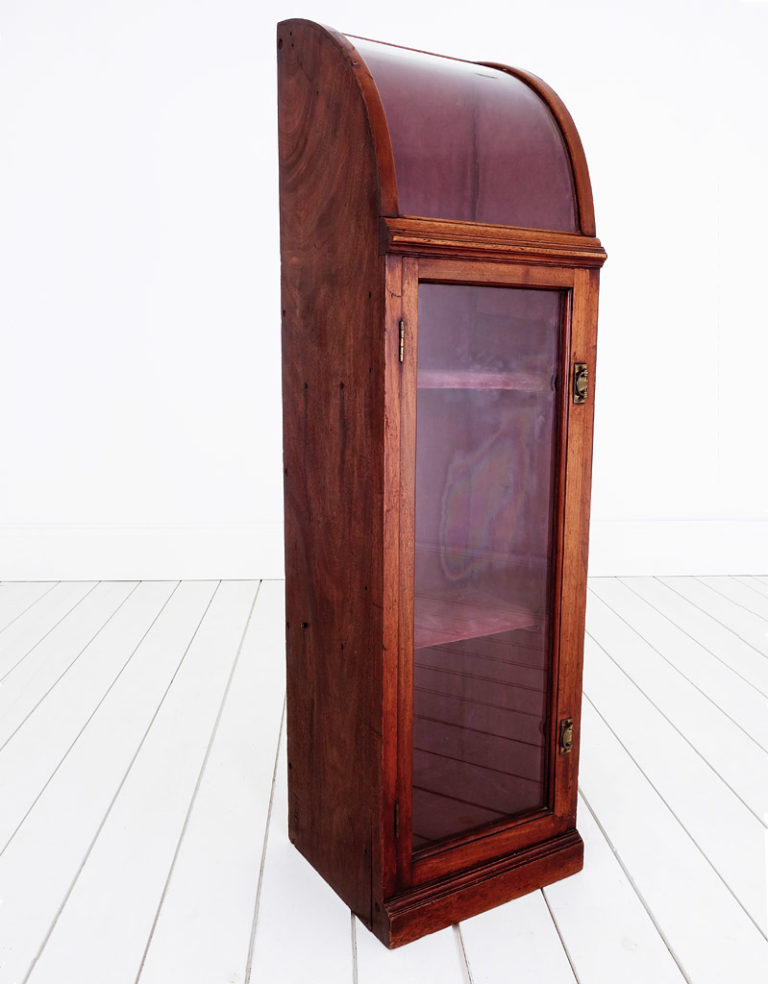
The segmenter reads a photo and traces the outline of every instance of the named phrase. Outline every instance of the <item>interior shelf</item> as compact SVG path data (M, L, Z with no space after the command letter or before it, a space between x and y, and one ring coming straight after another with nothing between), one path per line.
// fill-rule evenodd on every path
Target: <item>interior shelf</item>
M511 390L531 392L554 392L552 379L543 373L521 372L497 372L477 370L419 369L417 383L418 389L436 389Z
M460 592L449 592L433 596L416 595L415 602L414 648L418 649L515 630L535 628L538 623L536 615L528 608L477 590L465 590Z

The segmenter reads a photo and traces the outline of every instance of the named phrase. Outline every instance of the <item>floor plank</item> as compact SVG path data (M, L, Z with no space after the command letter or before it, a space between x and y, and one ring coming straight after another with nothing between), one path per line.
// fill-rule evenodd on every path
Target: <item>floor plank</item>
M593 579L588 598L588 609L591 615L595 610L591 598L598 597L628 627L629 633L644 641L656 653L646 658L655 663L662 659L749 736L763 751L768 751L768 699L729 666L714 655L661 612L645 597L638 593L638 585L629 586L616 578ZM596 624L590 619L590 632L596 633ZM690 733L699 735L702 729L697 728ZM674 679L667 673L664 679ZM657 668L656 675L662 672L662 668ZM728 753L727 742L723 752ZM621 653L621 645L615 652ZM650 591L646 584L645 593Z
M725 981L741 981L757 984L768 974L768 943L704 856L590 703L585 699L582 720L581 785L587 802L601 824L669 945L687 979L694 984L721 984Z
M768 813L768 753L715 703L678 672L631 625L594 593L589 594L589 632L602 651L606 653L641 693L737 796L761 824ZM763 711L763 724L768 720L768 701ZM662 726L662 734L668 730Z
M358 984L444 984L459 984L463 983L461 946L455 928L448 928L390 951L357 920L355 930Z
M86 595L73 611L58 624L55 631L45 637L4 677L0 691L0 746L4 745L14 733L79 659L137 587L139 582L102 582Z
M137 752L160 707L209 604L216 585L211 582L187 582L182 584L137 650L115 687L111 690L13 838L0 855L0 881L3 903L0 907L0 984L14 984L25 979L57 916ZM65 975L79 980L78 960ZM108 905L114 896L110 889L101 904Z
M0 633L29 609L46 594L56 586L57 582L0 582Z
M586 843L584 872L395 951L388 951L361 925L288 841L283 713L283 583L211 582L0 585L0 720L7 740L0 750L0 984L119 983L254 984L259 981L345 984L494 984L545 980L549 984L713 984L733 980L754 984L768 979L768 816L768 660L754 640L767 631L768 578L592 579L588 614L578 827Z
M520 984L575 984L576 979L543 893L539 891L507 903L462 923L462 933L473 984L507 984L510 980Z
M309 978L313 984L342 984L353 981L353 954L349 911L332 890L295 849L288 839L287 784L287 765L283 730L279 754L273 806L269 825L249 971L246 984L278 981L282 984L305 984Z
M283 583L269 580L262 583L223 707L223 711L146 953L139 979L142 984L165 984L176 979L187 984L209 984L214 981L235 982L244 980L279 734L285 687Z
M768 622L768 597L761 595L735 578L723 576L696 577L698 582L725 598L755 617L762 623Z
M97 587L97 582L61 582L4 628L0 635L0 681L3 681L10 672L53 631L62 620L79 605L84 598Z
M650 603L680 629L686 633L702 647L738 675L749 686L768 698L768 662L760 652L742 640L710 614L699 607L659 578L621 578L621 581Z
M108 692L117 680L176 587L177 582L144 582L132 594L87 647L79 659L51 692L6 743L0 756L0 789L4 790L0 821L0 849L6 844L68 753Z
M746 644L764 655L768 655L768 637L765 620L740 605L713 588L702 580L694 577L675 577L673 578L659 578L661 582L717 621Z
M765 845L766 827L743 803L682 735L664 718L658 710L631 682L601 648L588 637L585 647L584 693L600 710L601 716L645 775L653 777L653 787L762 932L768 936L764 874L755 863Z
M757 577L753 576L733 576L732 580L741 584L749 589L752 593L764 598L768 598L768 584Z
M544 893L571 961L581 984L684 984L685 979L674 958L584 800L580 798L577 825L585 844L585 865L582 872L545 888Z
M227 582L220 585L164 701L108 813L28 979L34 984L53 984L60 981L62 967L78 965L78 984L100 984L107 979L135 981L196 787L230 673L239 649L256 593L253 582Z

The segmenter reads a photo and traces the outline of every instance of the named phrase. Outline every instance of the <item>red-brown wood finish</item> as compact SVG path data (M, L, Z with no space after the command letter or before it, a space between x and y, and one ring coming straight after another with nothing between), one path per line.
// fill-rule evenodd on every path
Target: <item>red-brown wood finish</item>
M529 78L522 78L512 71L353 37L349 38L370 69L379 92L389 130L396 173L399 214L572 231L578 231L578 207L575 197L573 168L563 130L549 104Z
M578 232L400 214L396 159L378 85L352 39L308 21L294 20L278 24L278 71L282 281L289 797L290 839L360 918L388 946L399 945L579 870L584 850L575 828L588 530L598 276L605 254L594 234L591 192L581 144L567 110L543 82L517 70L492 66L525 82L557 123L571 163ZM552 501L551 654L545 739L546 800L541 808L414 849L412 822L414 646L428 638L450 649L438 657L450 661L452 631L427 610L428 622L414 628L414 549L419 283L469 284L557 291L564 298ZM449 379L438 369L422 374L421 387L510 388L535 395L541 381L517 371ZM585 404L573 404L570 391L575 362L589 364L590 390ZM574 748L566 755L558 751L559 722L569 716L575 722ZM533 686L523 666L519 686ZM481 615L492 626L494 613Z
M378 250L379 195L377 162L368 132L368 118L346 44L310 22L288 22L278 28L278 67L282 282L283 407L286 570L287 707L290 838L365 923L371 923L371 881L381 865L380 819L384 581L383 577L384 407L384 260Z
M398 946L482 912L581 870L583 863L583 843L574 828L564 834L515 852L508 853L497 860L483 865L475 865L424 887L400 894L386 903L386 910L389 920L388 935L382 939L390 947Z

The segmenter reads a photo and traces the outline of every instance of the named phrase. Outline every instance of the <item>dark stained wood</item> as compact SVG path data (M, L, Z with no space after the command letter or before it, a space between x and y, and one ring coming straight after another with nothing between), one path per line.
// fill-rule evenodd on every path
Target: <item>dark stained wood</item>
M595 380L597 308L599 271L576 271L574 288L570 354L568 380L575 362L587 362L590 371L589 392L585 403L577 405L568 399L567 452L562 547L562 587L561 592L559 692L556 722L568 717L574 720L574 748L568 755L557 755L555 811L575 821L576 813L582 678L589 537L589 524Z
M478 822L492 824L492 830L451 839L447 844L423 851L411 862L411 850L401 849L401 885L423 884L500 856L525 849L530 845L561 834L575 823L573 817L560 817L550 804L549 810L525 820L478 814ZM483 257L472 260L425 257L413 262L414 297L419 280L454 283L458 282L510 286L573 289L577 271L569 267L539 267L516 263L496 264ZM401 497L401 530L411 530L413 523L414 499L412 490L415 476L415 413L410 409L404 419L409 421L408 432L414 431L413 448L401 456L401 484L410 490ZM510 724L509 716L499 709L486 706L466 707L467 682L463 689L463 715L472 714L473 721L490 723L490 730L497 733ZM413 735L410 731L401 733L400 761L404 785L411 767ZM412 722L414 690L401 687L399 721ZM416 382L415 367L411 367L402 382L404 402L411 391L414 405ZM442 696L432 696L436 717L440 718L441 701L447 707L453 699L444 684ZM565 456L562 452L558 469L558 488L563 489ZM567 381L561 379L561 403L566 404ZM563 327L566 332L563 351L567 360L568 345L567 317ZM529 734L520 729L517 735L534 741L537 732ZM407 646L400 663L409 663L411 658ZM554 761L551 753L548 757L550 773L554 772ZM409 611L405 622L413 624L413 614ZM553 687L553 703L557 701L558 687ZM504 699L514 701L514 694L507 694ZM519 728L524 729L526 719L522 717ZM401 555L408 548L401 541ZM559 561L556 582L560 584ZM411 573L405 585L413 584ZM562 419L567 421L567 408Z
M382 790L381 823L378 832L382 869L382 898L392 896L397 889L398 843L394 835L395 806L398 794L398 735L400 624L401 609L400 588L400 514L401 379L402 375L399 353L400 322L404 318L403 303L403 261L400 256L386 256L386 272L385 295L386 299L384 392L384 436L383 453L384 467L382 552L383 602L381 753L382 771ZM374 900L375 917L380 921L384 916L380 900Z
M394 160L387 122L379 93L369 69L348 38L344 35L330 28L324 28L336 41L343 53L358 85L365 106L370 133L377 162L379 205L380 216L395 216L399 214ZM299 23L312 24L308 20Z
M564 288L573 288L575 269L561 265L556 267L542 267L521 263L517 256L504 264L495 263L484 258L470 261L451 257L434 258L428 256L419 260L418 269L421 280L462 283L493 284L503 286Z
M376 153L370 135L366 107L346 49L333 35L308 21L289 21L278 26L278 69L283 333L283 396L287 652L287 713L290 839L367 925L372 924L371 882L380 880L381 816L382 651L384 596L382 541L383 530L384 344L384 259L378 253L379 191Z
M412 848L412 751L413 729L412 706L413 695L414 607L414 512L416 440L416 394L418 327L418 274L417 261L407 257L403 262L403 282L402 313L404 333L404 349L401 370L401 421L399 459L400 489L400 562L399 593L400 615L398 712L398 769L397 794L399 817L399 833L397 846L399 886L410 885Z
M578 136L565 108L541 81L509 69L543 98L558 122L572 161L582 234L399 216L394 164L384 112L368 67L348 37L307 21L293 20L278 25L286 569L289 833L296 846L368 927L388 946L397 946L579 870L584 850L575 826L588 535L598 278L605 254L594 233L589 181ZM554 562L549 602L555 628L550 670L542 663L544 624L532 610L488 611L453 612L451 622L414 626L414 532L419 282L552 289L568 298L562 328L553 503ZM516 370L454 377L438 368L423 375L423 389L518 390L529 400L552 384ZM445 806L444 839L438 811L430 814L431 829L413 830L413 797L440 797ZM591 391L581 406L570 400L573 363L588 362ZM478 823L458 836L450 812L459 786ZM559 720L574 718L575 746L567 756L558 752ZM530 707L550 693L546 727ZM414 687L430 694L414 720ZM464 652L461 639L478 632L485 640ZM404 325L404 361L399 360L400 322ZM458 701L466 727L456 735ZM498 645L508 632L515 645Z
M479 865L468 871L459 872L430 885L403 893L387 903L390 926L389 936L383 941L390 947L398 946L483 912L505 901L515 898L579 871L583 865L583 841L574 829L560 835L485 865Z
M607 257L598 239L570 233L516 228L475 223L463 223L421 218L398 217L382 219L382 249L410 255L494 260L500 262L527 262L538 265L600 267Z

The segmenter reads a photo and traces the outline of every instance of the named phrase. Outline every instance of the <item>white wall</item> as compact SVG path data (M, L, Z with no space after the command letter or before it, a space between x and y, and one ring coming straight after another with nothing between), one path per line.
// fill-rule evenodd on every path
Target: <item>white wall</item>
M658 0L632 5L602 0L527 0L369 4L307 0L298 7L262 0L4 0L0 10L0 278L2 330L0 405L0 578L278 576L282 568L279 361L279 301L274 24L286 16L305 16L354 33L462 57L509 62L540 74L564 97L580 129L591 168L599 233L610 254L603 274L593 501L593 573L676 570L768 571L768 459L765 436L768 330L765 301L768 148L764 102L768 86L768 4L759 2Z

